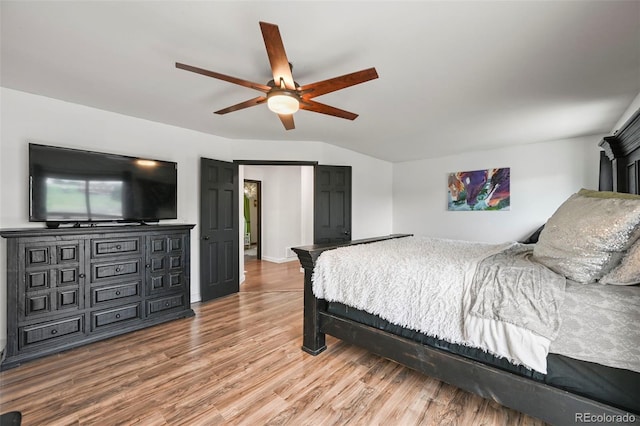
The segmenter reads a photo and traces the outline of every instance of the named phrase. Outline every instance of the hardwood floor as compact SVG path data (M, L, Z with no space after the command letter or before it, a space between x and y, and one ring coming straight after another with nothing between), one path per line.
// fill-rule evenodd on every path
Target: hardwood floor
M239 293L204 304L193 304L196 317L171 322L37 360L0 373L0 412L22 411L24 425L219 425L284 425L543 425L539 421L420 374L327 336L328 350L315 357L301 351L302 309L302 275L297 262L274 264L266 262L249 262L246 266L246 280Z
M299 261L292 261L279 264L265 261L257 261L255 257L245 256L245 281L240 288L240 292L265 291L303 291L303 275Z

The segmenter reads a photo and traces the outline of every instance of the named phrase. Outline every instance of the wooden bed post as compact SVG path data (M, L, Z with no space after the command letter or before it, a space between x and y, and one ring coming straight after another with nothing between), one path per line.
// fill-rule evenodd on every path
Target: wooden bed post
M317 355L326 349L325 334L320 331L320 312L326 310L326 303L323 299L319 299L314 296L312 289L312 278L314 265L319 253L314 256L312 251L307 247L291 248L298 256L304 271L304 308L303 331L303 342L302 349L306 352L312 355Z
M316 298L312 290L312 278L315 265L317 260L322 252L340 247L363 244L397 238L401 238L411 236L411 234L393 234L387 236L357 240L334 244L330 243L320 244L298 247L293 247L290 249L296 253L305 272L304 279L304 308L303 331L303 342L302 349L309 354L316 355L320 353L326 349L325 334L322 330L322 314L326 314L327 304L325 300Z

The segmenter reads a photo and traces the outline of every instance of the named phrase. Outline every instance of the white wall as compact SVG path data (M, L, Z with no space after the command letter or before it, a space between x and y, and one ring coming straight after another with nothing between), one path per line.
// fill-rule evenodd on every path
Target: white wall
M617 130L621 128L626 122L640 107L640 92L631 103L624 113L618 121L612 130L612 133Z
M301 221L300 226L300 237L301 245L308 245L313 244L314 238L314 210L314 167L301 167L301 184L302 190L300 204Z
M599 149L597 145L602 135L518 146L496 150L479 151L441 158L394 164L393 191L393 232L478 241L497 242L522 239L546 221L567 197L582 187L597 189L598 181ZM494 168L497 167L511 167L511 203L509 211L447 211L447 177L450 172Z
M391 233L392 219L392 164L381 160L319 142L279 141L253 141L231 140L182 128L118 114L0 87L0 201L0 228L42 227L42 224L28 222L28 142L177 161L178 165L178 219L173 222L197 224L199 211L199 158L204 157L227 161L247 159L268 160L316 161L322 164L353 166L353 237L360 238ZM198 226L192 231L191 274L191 300L199 301L199 267ZM6 334L6 276L0 271L0 340ZM0 262L5 262L6 252L4 242L0 247ZM1 264L2 271L6 271L6 264Z

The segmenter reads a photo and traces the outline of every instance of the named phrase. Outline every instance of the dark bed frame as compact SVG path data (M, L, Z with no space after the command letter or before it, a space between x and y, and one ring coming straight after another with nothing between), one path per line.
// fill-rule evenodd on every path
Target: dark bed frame
M326 349L325 334L333 336L455 386L552 424L564 425L577 423L576 413L588 413L599 416L625 416L633 421L625 424L640 424L640 413L630 413L612 406L454 354L447 352L329 313L326 301L315 297L312 292L312 275L316 261L322 252L340 247L370 243L389 239L405 237L409 234L397 234L382 237L366 239L337 244L322 244L293 248L298 257L305 272L304 281L304 303L303 350L315 356ZM640 109L614 135L604 138L599 145L604 149L600 165L600 189L640 194Z

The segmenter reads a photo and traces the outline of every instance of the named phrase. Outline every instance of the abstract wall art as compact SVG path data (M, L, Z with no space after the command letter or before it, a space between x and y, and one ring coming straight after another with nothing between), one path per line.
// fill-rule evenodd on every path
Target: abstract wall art
M510 168L494 168L492 169L468 171L449 173L448 178L448 210L453 211L482 211L486 210L499 211L510 210Z

